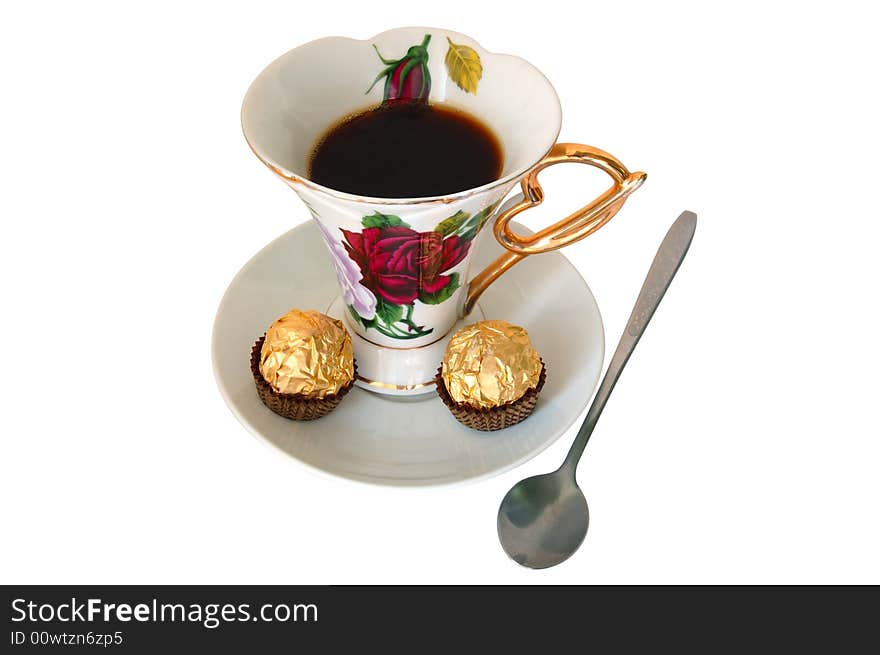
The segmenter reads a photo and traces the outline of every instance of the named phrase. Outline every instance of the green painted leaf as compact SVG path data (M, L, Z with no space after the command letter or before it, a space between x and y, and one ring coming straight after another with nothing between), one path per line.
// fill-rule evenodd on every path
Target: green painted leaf
M463 241L470 241L474 239L485 221L480 219L480 215L475 215L464 227L459 236Z
M494 211L496 203L476 213L463 227L460 233L460 238L465 241L469 241L473 240L485 224Z
M348 305L348 308L353 318L357 324L365 324L364 320L358 313L355 309L353 305Z
M499 203L494 203L477 213L474 217L478 219L478 230L482 228L482 227L493 213L498 204Z
M390 303L379 297L377 300L376 314L384 324L390 326L395 324L403 318L404 306Z
M460 286L459 277L459 273L455 272L450 274L451 279L448 285L437 292L432 294L421 292L419 295L419 300L426 304L434 305L442 303L450 298Z
M460 210L458 212L438 223L433 230L440 233L445 237L453 234L460 230L470 217L470 213Z
M463 241L470 241L475 238L479 231L477 225L473 225L461 234L460 237Z
M365 216L362 219L362 224L365 228L369 228L373 227L377 228L398 227L411 227L398 216L382 214L376 211L374 214Z

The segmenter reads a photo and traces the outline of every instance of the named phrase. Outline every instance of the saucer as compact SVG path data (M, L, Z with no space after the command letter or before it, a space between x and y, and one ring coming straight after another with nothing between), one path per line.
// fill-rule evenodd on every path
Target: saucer
M335 411L317 421L297 422L277 416L260 402L249 367L250 349L274 319L294 307L328 312L340 294L330 257L314 223L306 222L284 234L256 254L232 280L220 304L214 323L212 350L213 367L218 386L231 411L247 429L292 458L311 467L347 479L392 486L427 486L478 480L507 471L534 457L554 442L577 420L589 401L600 375L604 353L604 331L598 306L586 282L562 254L554 252L529 257L510 269L482 295L477 308L465 322L499 318L526 327L547 368L547 380L533 414L521 423L497 432L477 432L458 423L434 393L403 399L380 395L355 387ZM487 232L475 256L473 271L479 271L503 251ZM529 231L518 225L521 234Z

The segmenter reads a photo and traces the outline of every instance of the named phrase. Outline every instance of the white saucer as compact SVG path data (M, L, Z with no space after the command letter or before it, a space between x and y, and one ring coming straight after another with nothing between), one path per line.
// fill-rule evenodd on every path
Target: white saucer
M282 235L254 256L233 279L218 308L213 331L212 358L218 386L229 407L246 428L295 459L314 468L349 479L378 484L402 486L438 485L485 478L508 470L534 457L561 436L583 411L597 383L604 357L604 332L599 310L589 287L565 257L557 252L530 257L512 268L484 293L472 317L502 319L526 327L547 368L547 380L533 414L521 424L496 432L479 432L460 425L434 393L400 401L355 387L331 414L312 422L290 421L272 413L258 398L249 366L250 348L273 320L293 307L328 310L339 293L334 271L317 228L309 221ZM474 271L478 271L502 251L489 232L475 256Z

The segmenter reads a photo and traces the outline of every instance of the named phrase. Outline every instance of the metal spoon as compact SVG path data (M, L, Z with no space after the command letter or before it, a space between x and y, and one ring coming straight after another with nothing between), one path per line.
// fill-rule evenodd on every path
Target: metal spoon
M687 252L695 232L697 215L686 210L674 222L660 246L646 278L626 328L586 417L561 467L552 473L527 478L514 485L503 499L498 512L497 528L502 547L515 562L531 568L547 568L561 563L573 554L583 542L588 528L589 514L586 500L576 481L576 468L590 436L623 369L672 280Z

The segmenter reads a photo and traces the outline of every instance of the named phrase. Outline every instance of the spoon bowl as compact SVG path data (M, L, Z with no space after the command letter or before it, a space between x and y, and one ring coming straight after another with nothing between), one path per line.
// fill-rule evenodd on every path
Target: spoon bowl
M497 527L502 546L510 558L523 566L540 569L557 565L572 555L580 546L586 535L589 522L589 513L586 500L570 471L563 467L555 472L531 477L521 481L511 488L503 499L498 512Z

